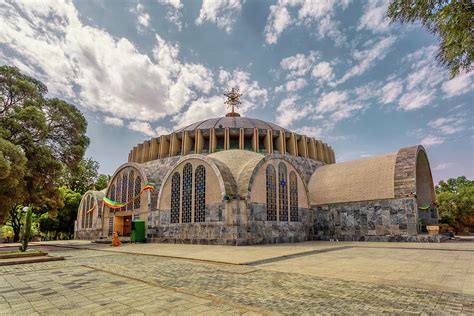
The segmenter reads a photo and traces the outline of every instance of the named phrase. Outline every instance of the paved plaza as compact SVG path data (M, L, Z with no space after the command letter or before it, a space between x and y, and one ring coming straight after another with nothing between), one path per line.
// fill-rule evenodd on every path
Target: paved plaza
M155 244L124 245L118 248L83 241L47 243L34 246L49 251L51 255L66 257L63 261L0 267L0 315L101 314L185 314L189 315L240 314L260 314L389 313L451 313L474 314L474 243L417 244L413 243L347 243L313 242L245 247Z

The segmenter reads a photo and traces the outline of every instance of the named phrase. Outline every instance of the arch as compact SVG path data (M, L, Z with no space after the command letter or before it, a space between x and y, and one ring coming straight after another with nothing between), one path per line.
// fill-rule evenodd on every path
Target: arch
M267 221L277 221L276 193L276 171L273 165L269 164L266 169L266 198L267 204L266 202L267 212Z
M280 162L278 165L278 193L279 191L278 197L279 221L288 221L288 183L287 168L284 162Z
M173 223L179 223L180 217L181 190L180 183L180 175L177 171L173 175L172 179L171 192L171 207L170 222Z
M119 175L116 182L116 200L114 201L121 202L122 200L122 195L121 197L122 187L121 188L122 181L122 177Z
M193 191L192 182L192 166L190 163L186 163L183 169L182 192L183 190L182 196L183 194L182 201L182 218L181 223L188 223L192 222L192 195Z
M196 169L195 174L195 186L194 193L195 197L194 208L194 222L205 222L205 218L206 190L206 170L203 165L199 165Z
M86 214L87 203L86 202L83 197L82 203L82 207L81 222L81 228L83 229L85 228Z
M134 198L134 203L133 201L134 207L134 209L139 209L141 205L141 196L139 196L141 189L141 184L142 180L141 176L137 176L135 179Z
M128 174L125 170L122 175L122 198L121 202L123 203L127 203L128 193L127 189L128 179ZM125 206L121 208L121 211L124 211L128 208Z
M129 172L128 179L128 191L127 196L129 203L127 206L127 210L132 210L133 208L133 202L131 202L134 196L134 170L132 170Z
M93 215L94 211L90 211L88 215L89 215L89 219L88 226L90 228L92 228L93 220ZM89 195L89 206L88 211L94 206L94 202L95 202L92 195Z
M295 172L291 170L289 177L289 187L290 195L289 199L290 207L290 221L293 222L297 222L299 221L298 210L298 192L297 177Z

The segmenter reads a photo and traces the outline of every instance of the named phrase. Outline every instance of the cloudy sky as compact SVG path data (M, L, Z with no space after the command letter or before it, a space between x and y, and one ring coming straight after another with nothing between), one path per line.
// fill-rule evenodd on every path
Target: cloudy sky
M86 154L101 163L100 172L111 174L126 159L131 148L145 139L165 133L195 121L223 115L226 111L222 94L231 87L238 87L244 94L240 114L271 121L292 130L319 138L333 146L338 162L396 151L402 147L421 143L427 148L435 181L463 174L474 179L473 74L462 74L449 82L447 71L435 63L437 39L417 25L390 25L384 17L386 1L325 0L313 1L292 0L270 1L217 0L77 1L18 1L0 0L0 64L14 65L47 84L50 97L59 97L76 105L89 121L88 134L92 143Z

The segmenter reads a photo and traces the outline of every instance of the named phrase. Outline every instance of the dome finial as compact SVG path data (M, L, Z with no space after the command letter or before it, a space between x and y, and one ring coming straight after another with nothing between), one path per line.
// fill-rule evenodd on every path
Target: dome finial
M224 103L228 105L231 109L231 112L227 113L225 117L240 117L240 113L235 112L235 107L237 107L240 103L241 105L240 97L243 95L240 93L238 88L232 88L232 89L223 95L227 97L227 99Z

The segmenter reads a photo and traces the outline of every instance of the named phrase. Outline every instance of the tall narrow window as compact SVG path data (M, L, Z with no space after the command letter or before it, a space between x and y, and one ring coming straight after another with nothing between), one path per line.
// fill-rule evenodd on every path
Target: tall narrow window
M281 162L278 167L279 179L279 221L288 221L288 189L287 172L287 168L285 164Z
M116 192L115 188L115 184L112 184L109 192L109 198L113 201L115 201L115 196ZM109 214L113 212L114 212L114 210L110 208L109 209ZM108 215L111 216L113 215Z
M108 236L112 236L114 231L114 216L110 216L109 219L109 223Z
M182 214L182 223L190 223L192 220L192 165L188 163L183 168L183 191Z
M205 214L206 192L206 171L204 165L200 165L196 168L195 175L195 201L194 206L195 210L194 217L194 222L205 222Z
M87 208L87 204L85 196L83 198L82 207L81 224L81 228L83 229L85 228L85 224Z
M289 176L290 184L289 188L290 190L290 221L295 222L299 221L298 214L298 196L297 177L295 171L291 171Z
M139 196L141 189L141 177L139 176L137 176L135 180L134 197L136 197L136 198L134 202L134 209L139 209L141 205L141 196Z
M127 172L124 172L122 176L122 198L121 202L124 203L128 202L127 201L127 191L128 177ZM121 211L125 211L126 210L126 206L125 206L121 208Z
M267 221L277 221L276 200L276 172L274 166L269 164L266 169L266 190L267 212Z
M122 201L121 194L122 187L120 186L122 185L121 181L121 177L119 176L118 175L118 179L116 183L117 187L116 188L116 200L117 202L121 202ZM115 209L116 211L120 211L120 209Z
M170 219L171 223L179 223L180 211L180 178L180 174L177 172L175 172L172 177L171 194L171 210Z
M128 201L127 210L132 210L133 208L134 200L133 202L134 194L134 190L133 192L134 186L134 170L130 171L128 179L128 192L127 197L128 195Z
M92 228L93 215L94 211L92 211L88 213L89 217L89 221L88 226L90 228ZM92 195L90 195L89 198L90 201L88 211L94 206L94 199Z

